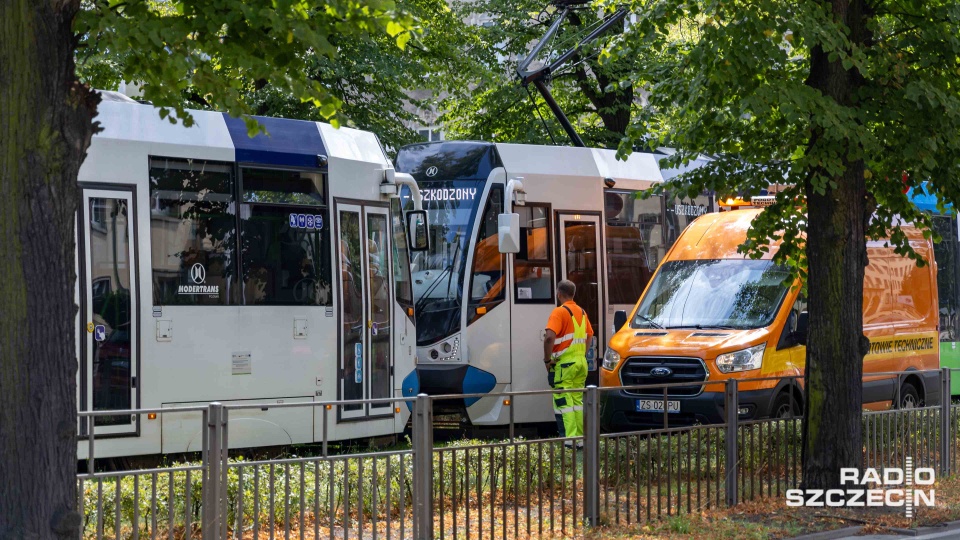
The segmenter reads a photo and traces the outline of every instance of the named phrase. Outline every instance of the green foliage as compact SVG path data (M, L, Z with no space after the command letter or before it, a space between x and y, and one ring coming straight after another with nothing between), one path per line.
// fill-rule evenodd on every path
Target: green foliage
M943 204L960 202L960 4L952 1L870 1L863 18L868 39L854 40L850 29L833 18L829 2L769 0L636 0L630 5L638 13L638 23L607 50L604 59L643 57L623 83L649 91L650 106L637 113L619 150L626 155L640 141L681 149L667 161L672 165L687 162L698 154L717 155L718 160L664 185L663 189L713 190L721 194L755 195L772 184L791 185L756 223L743 249L756 257L769 249L770 238L782 240L777 257L803 275L805 269L806 193L834 191L844 172L863 163L868 213L874 215L867 232L871 238L890 237L899 252L918 259L897 227L898 217L929 230L930 217L916 210L903 192L904 184L937 196ZM840 64L859 86L852 98L839 101L812 87L812 57L820 52Z
M691 524L688 516L684 515L677 515L668 519L668 527L671 532L679 534L689 534L691 530Z
M349 455L290 461L286 463L247 462L242 459L231 459L227 477L228 522L232 527L237 521L237 510L242 507L244 523L250 525L256 518L261 525L267 525L272 515L275 526L282 526L288 509L292 519L299 519L300 509L311 515L319 503L321 524L328 526L330 512L334 513L334 524L340 526L343 520L357 519L361 512L367 521L375 516L409 516L412 510L413 460L408 450L371 456ZM479 493L486 498L494 491L505 500L513 500L513 493L525 494L528 485L569 486L573 477L572 450L561 450L562 444L526 444L521 439L516 446L507 443L487 444L475 439L452 442L434 452L434 492L436 497L451 500ZM116 531L117 500L119 504L120 528L123 536L129 536L136 512L141 535L150 532L155 515L158 531L167 531L172 518L175 530L180 531L186 526L187 516L194 527L201 519L202 475L200 470L182 471L166 472L123 475L119 481L119 497L116 478L104 478L101 483L85 481L81 495L85 537L94 537L101 520L105 531ZM199 468L199 462L173 465ZM582 464L578 463L577 478L582 478ZM188 486L191 500L187 505Z
M454 74L463 90L448 95L442 104L442 121L450 138L474 139L537 144L569 144L567 137L535 89L531 87L530 94L521 86L516 73L517 64L529 51L530 45L542 37L558 11L541 0L461 0L453 3L457 15L473 22L486 21L469 27L462 52L476 68L471 72ZM584 49L553 77L551 84L551 93L589 146L616 147L625 131L632 113L637 109L633 86L617 84L642 59L623 56L614 61L600 62L599 57L602 47L618 32L612 31ZM569 20L546 48L539 59L551 60L586 36L600 19L598 9L585 9Z
M384 34L370 36L340 35L329 38L338 48L337 57L315 56L308 58L302 67L307 77L322 84L340 103L340 114L345 124L374 132L390 150L421 139L409 126L431 124L429 117L439 95L456 92L460 89L461 81L452 75L464 76L473 68L462 53L470 36L464 24L450 9L444 0L409 0L401 4L406 13L417 22L416 31L400 34L413 37L403 49L397 47L393 38ZM286 88L263 79L250 87L244 96L258 114L316 120L322 119L317 110L295 99Z
M249 96L250 92L268 81L271 88L309 107L311 112L337 125L342 119L345 96L330 88L338 82L311 77L311 68L320 59L330 61L352 51L342 46L342 41L387 43L396 50L403 50L417 31L412 16L390 0L332 0L321 2L306 0L87 0L74 25L80 38L78 49L78 71L83 80L98 88L115 88L122 81L140 84L143 98L160 107L160 115L175 122L171 111L187 125L193 123L185 108L203 106L219 109L238 117L258 112ZM255 121L246 118L251 134L261 128Z
M364 522L412 519L413 458L408 448L371 454L345 454L307 458L294 456L271 462L231 459L227 477L227 522L232 531L237 526L237 511L242 511L241 525L249 531L256 520L262 531L271 525L282 532L287 518L296 524L303 515L308 530L316 517L322 527L328 527L333 513L333 527L358 526L362 514ZM641 503L654 519L675 514L662 525L674 533L685 533L692 525L690 518L707 506L723 506L728 466L724 425L602 436L599 449L602 523L621 523ZM466 506L496 508L502 505L545 509L581 491L584 477L583 452L564 448L561 442L516 440L504 441L459 440L435 448L433 455L435 512L449 512L455 507L462 517ZM202 473L199 463L173 464L177 471L163 469L123 474L118 486L115 477L83 482L82 503L85 537L94 537L101 523L108 538L116 529L119 502L120 538L131 538L135 514L141 538L151 536L155 519L157 536L165 538L171 522L178 538L186 526L187 515L194 531L200 526L202 499ZM797 487L801 454L801 419L744 422L737 429L739 500L779 500L785 490ZM908 455L920 466L933 466L940 461L940 407L862 413L864 465L872 467L900 466ZM951 453L960 450L953 440Z

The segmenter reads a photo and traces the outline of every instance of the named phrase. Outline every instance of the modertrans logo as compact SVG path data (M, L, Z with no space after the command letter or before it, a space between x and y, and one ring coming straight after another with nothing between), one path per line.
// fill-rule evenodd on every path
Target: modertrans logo
M935 490L931 487L935 482L935 472L933 468L923 467L914 469L912 457L906 457L904 468L867 468L861 471L855 468L841 468L841 483L844 489L790 489L786 493L788 507L904 507L906 518L912 518L916 508L922 506L931 507L935 506Z

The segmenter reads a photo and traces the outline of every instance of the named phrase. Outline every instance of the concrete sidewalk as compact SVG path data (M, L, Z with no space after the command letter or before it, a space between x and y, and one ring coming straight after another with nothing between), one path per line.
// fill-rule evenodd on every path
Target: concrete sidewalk
M878 535L856 536L851 536L841 537L841 540L888 540L896 538L906 538L911 537L915 539L931 540L936 539L940 540L955 539L960 539L960 529L948 530L926 534L921 534L917 536L903 535Z

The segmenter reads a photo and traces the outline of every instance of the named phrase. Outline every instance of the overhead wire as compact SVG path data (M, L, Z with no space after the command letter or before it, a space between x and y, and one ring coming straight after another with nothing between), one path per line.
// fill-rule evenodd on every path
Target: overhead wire
M528 86L525 85L524 87L527 93L531 100L531 104L536 112L553 144L557 145L556 139L554 138L553 134L545 120L534 97L531 92Z

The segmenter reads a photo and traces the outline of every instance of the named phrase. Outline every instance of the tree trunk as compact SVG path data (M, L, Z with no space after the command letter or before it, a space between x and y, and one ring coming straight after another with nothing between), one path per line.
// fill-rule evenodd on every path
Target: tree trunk
M7 0L0 3L0 235L0 539L78 538L80 518L76 511L76 328L74 235L78 171L94 130L92 123L99 97L77 83L74 62L75 37L71 27L80 4L79 0Z
M840 469L844 467L861 467L863 458L861 424L863 359L869 346L862 330L862 313L864 270L867 263L865 231L868 216L863 161L844 158L845 172L830 176L824 169L815 173L832 179L836 187L827 186L824 193L817 193L810 178L805 183L809 224L807 232L809 338L807 348L805 418L803 429L802 487L826 489L840 487ZM811 53L811 72L807 84L844 106L855 106L856 93L863 82L856 70L845 70L839 60L831 61L822 49L816 47ZM831 8L836 19L848 25L852 43L863 43L867 37L865 8L862 0L839 0L824 4L828 13ZM852 142L833 140L816 131L811 136L810 149L833 146L840 155L850 156Z

